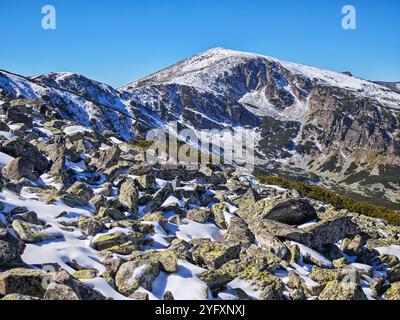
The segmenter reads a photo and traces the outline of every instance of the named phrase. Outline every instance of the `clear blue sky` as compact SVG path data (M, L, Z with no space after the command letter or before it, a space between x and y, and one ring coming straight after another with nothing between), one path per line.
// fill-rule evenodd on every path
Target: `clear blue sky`
M0 2L0 68L27 75L36 75L52 71L70 71L79 73L117 87L156 71L186 57L216 46L270 55L284 60L302 63L337 71L351 70L355 75L375 80L400 81L400 0L179 0L17 0L5 1ZM53 4L57 10L57 30L45 32L41 27L41 7L47 4ZM351 31L341 29L341 7L346 4L353 4L357 10L357 30Z

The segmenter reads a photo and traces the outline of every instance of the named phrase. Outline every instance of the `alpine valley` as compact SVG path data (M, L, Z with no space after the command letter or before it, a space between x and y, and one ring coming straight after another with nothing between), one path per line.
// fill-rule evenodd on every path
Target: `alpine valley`
M118 89L74 73L56 72L30 78L0 69L0 298L7 300L190 299L341 300L400 299L400 217L396 216L400 208L400 88L398 83L376 82L360 79L347 72L338 73L282 61L262 55L215 48L186 59L174 65ZM190 129L200 135L202 129L237 130L255 137L255 172L240 174L230 164L212 165L199 168L161 164L154 166L146 163L145 153L149 142L144 140L149 129L157 129L167 132L176 121L181 129ZM261 177L279 177L288 181L307 182L307 189L265 181ZM318 198L312 187L328 190L324 199ZM337 206L334 195L346 197L346 206ZM362 205L350 207L351 201L359 201ZM42 285L50 275L49 286Z

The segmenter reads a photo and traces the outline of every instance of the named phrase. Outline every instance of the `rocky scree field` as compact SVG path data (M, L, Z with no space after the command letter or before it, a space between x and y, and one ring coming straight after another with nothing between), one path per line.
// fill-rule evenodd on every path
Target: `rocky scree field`
M56 120L38 105L19 102L2 104L0 161L2 169L0 202L0 297L4 300L45 300L164 299L234 300L249 299L274 300L331 300L400 299L400 227L391 225L386 222L343 210L338 211L328 204L301 197L297 191L261 183L252 176L239 176L230 165L216 165L199 168L168 165L149 166L144 159L146 142L123 142L110 133L102 134L71 121Z
M169 68L117 90L76 74L56 73L30 78L4 71L0 73L0 298L4 300L94 300L119 299L144 300L150 299L239 300L400 300L400 228L397 223L360 214L363 210L345 210L331 204L330 193L324 198L298 191L294 184L278 185L248 174L240 174L230 165L195 166L153 165L146 163L145 152L151 142L142 140L147 130L157 128L167 131L171 122L179 120L181 128L206 129L240 128L256 136L260 142L257 148L257 168L264 173L305 176L323 185L363 197L373 197L382 204L398 205L398 156L400 95L387 87L350 76L280 61L273 58L217 48L187 59Z

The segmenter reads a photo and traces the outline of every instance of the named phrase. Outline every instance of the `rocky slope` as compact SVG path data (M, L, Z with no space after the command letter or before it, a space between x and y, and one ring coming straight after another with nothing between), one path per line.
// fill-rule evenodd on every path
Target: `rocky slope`
M376 81L374 82L380 85L384 86L390 89L395 92L400 93L400 82L388 82Z
M396 178L399 174L400 140L399 131L400 111L400 94L387 86L363 80L352 76L281 61L271 57L216 48L187 59L161 71L116 90L108 86L76 74L66 73L53 73L33 78L26 78L3 71L0 75L0 100L6 101L21 98L42 101L43 106L52 106L58 118L76 121L84 126L101 132L110 131L125 141L144 136L147 130L157 128L167 131L173 121L178 121L179 129L190 128L197 132L202 129L238 129L257 138L256 161L258 171L306 179L328 186L338 192L393 208L398 210L400 186Z
M323 203L300 197L296 191L260 183L251 176L237 174L232 166L180 167L172 165L148 165L144 159L145 149L135 142L124 142L110 132L101 134L74 121L54 118L50 108L44 111L41 105L15 100L0 106L1 143L0 154L1 171L0 214L0 297L4 300L36 300L163 299L237 300L246 299L277 300L356 300L375 299L400 300L400 229L385 222L345 211L337 211Z

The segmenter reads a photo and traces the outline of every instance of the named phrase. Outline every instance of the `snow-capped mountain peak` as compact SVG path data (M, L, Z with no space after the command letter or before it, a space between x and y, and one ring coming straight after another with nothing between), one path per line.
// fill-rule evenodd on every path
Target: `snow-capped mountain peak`
M143 86L154 84L175 84L192 86L205 91L211 91L217 94L228 95L234 99L239 100L249 93L265 90L268 68L274 69L276 83L285 86L288 76L301 78L319 85L333 86L351 91L355 94L378 100L389 107L399 108L396 101L400 98L400 94L393 92L388 92L386 88L378 84L338 72L330 71L300 64L282 61L265 55L236 51L218 47L206 51L177 63L158 72L120 88L120 91L128 91Z

